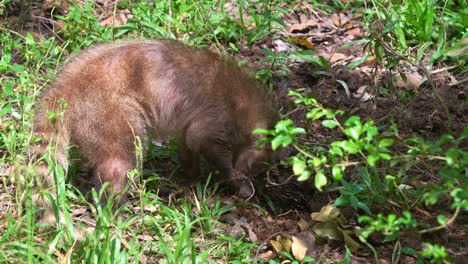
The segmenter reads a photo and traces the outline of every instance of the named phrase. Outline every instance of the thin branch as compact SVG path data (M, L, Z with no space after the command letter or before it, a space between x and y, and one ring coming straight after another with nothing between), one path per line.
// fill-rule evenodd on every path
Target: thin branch
M441 225L434 227L426 229L424 229L417 232L420 234L422 234L436 231L444 229L448 226L453 223L459 214L460 210L461 207L457 207L454 214L453 215L448 221Z

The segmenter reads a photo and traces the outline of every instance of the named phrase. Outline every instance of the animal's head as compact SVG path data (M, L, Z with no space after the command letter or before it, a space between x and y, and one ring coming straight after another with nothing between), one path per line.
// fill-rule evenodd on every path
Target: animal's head
M267 169L269 164L273 164L279 160L280 155L278 151L274 151L271 149L271 145L267 144L263 146L258 146L258 143L261 138L262 137L258 135L254 135L251 144L240 152L235 161L234 168L239 171L247 175L256 176L263 172Z

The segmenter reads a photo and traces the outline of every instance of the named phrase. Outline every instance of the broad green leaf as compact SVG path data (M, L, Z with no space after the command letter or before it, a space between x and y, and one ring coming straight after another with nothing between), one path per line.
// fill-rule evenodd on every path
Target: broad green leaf
M327 180L326 176L322 172L318 172L315 176L315 187L320 191L322 191L322 187L323 187L327 184Z
M332 129L338 126L340 124L337 121L333 120L323 120L322 123L323 126L327 128Z
M345 126L349 126L358 124L362 124L361 123L360 119L361 120L359 116L352 116L350 117L346 120L344 124Z
M393 157L389 154L387 153L379 153L378 156L383 159L385 160L389 160Z
M308 119L317 120L324 116L326 114L322 109L318 108L314 108L306 114L306 118Z
M375 167L376 163L380 158L379 155L376 155L372 154L367 157L367 161L370 166Z
M344 49L353 45L356 45L368 43L371 41L368 39L360 39L358 40L347 42L341 46L339 47Z
M8 96L12 94L13 90L11 83L7 83L4 88L3 92L4 96Z
M447 220L445 216L446 215L438 215L437 218L437 222L438 220L439 224L443 225L446 224Z
M384 148L392 145L394 141L393 139L386 138L381 140L380 139L378 146L379 147Z
M347 67L351 69L353 69L357 67L367 61L367 59L371 56L367 55L365 56L360 58L349 64L348 65Z
M322 164L322 160L319 158L315 157L312 159L312 163L314 167L318 167Z
M271 133L271 131L266 129L258 128L254 130L253 130L252 134L270 135Z
M357 142L345 141L341 141L339 145L344 151L350 154L354 154L358 153L361 149Z
M342 195L336 199L333 204L333 205L337 207L349 205L350 203L349 196L346 196Z
M275 129L277 132L281 132L282 131L286 132L288 131L288 127L292 125L293 123L293 121L289 119L285 119L280 121L276 124Z
M354 209L358 209L359 208L358 203L359 205L359 200L358 198L354 196L350 196L350 200L351 204Z
M456 149L452 148L446 152L446 161L449 166L454 165L454 164L458 158L458 151Z
M373 125L371 126L370 126L365 129L367 134L367 140L370 141L378 134L378 128Z
M31 45L35 44L35 42L34 38L30 32L27 33L25 38L26 42L27 45Z
M358 202L357 204L357 208L360 208L361 209L368 214L371 215L372 213L369 207L365 204L361 202Z
M385 26L381 33L382 34L386 34L394 29L396 24L400 21L397 20L393 20L393 21L388 22Z
M309 170L304 170L301 175L297 178L297 182L298 181L300 182L305 181L309 179L311 175L311 171Z
M404 48L406 49L407 47L407 43L405 35L401 26L400 27L400 23L399 23L395 25L395 34L396 34L399 41L403 47Z
M349 127L344 130L344 133L351 138L357 141L358 139L359 141L360 133L361 132L359 127Z
M407 255L414 256L412 257L416 257L418 256L418 252L412 248L410 247L402 247L401 252Z
M342 157L343 156L343 152L342 149L336 146L331 146L330 150L329 151L330 154L335 155Z
M298 127L293 127L295 128L291 128L289 132L289 134L294 135L302 134L306 134L306 132L304 128Z
M399 238L399 234L397 233L390 233L392 234L385 235L383 241L384 242L390 242L395 240Z
M351 252L350 250L346 245L345 250L346 248L345 256L342 262L339 263L343 264L350 264L351 262Z
M332 168L332 175L335 180L341 180L343 176L342 169L340 166L336 165L335 164Z
M292 139L290 136L282 135L277 135L271 142L273 151L274 150L276 150L279 146L285 147L290 144L292 143Z
M14 72L19 72L17 73L24 71L25 67L23 65L15 64L11 64L13 65L8 65L8 68L7 69Z
M306 167L306 163L305 162L302 158L294 157L292 163L293 161L293 169L294 175L301 175L304 171Z
M1 107L0 112L0 116L3 116L11 112L13 108L11 104L12 103L7 103Z

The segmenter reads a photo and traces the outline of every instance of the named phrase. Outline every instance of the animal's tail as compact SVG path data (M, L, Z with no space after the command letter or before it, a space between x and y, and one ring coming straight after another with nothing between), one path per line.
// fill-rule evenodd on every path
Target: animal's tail
M41 222L55 223L52 202L57 202L57 187L58 181L64 180L68 166L68 158L69 136L67 127L63 117L64 110L60 113L51 112L45 108L38 110L34 119L33 127L34 135L39 138L39 141L35 142L31 149L31 162L34 168L34 186L33 203L38 207L44 209L40 216ZM53 199L51 204L50 198ZM63 173L55 173L57 172L65 172Z

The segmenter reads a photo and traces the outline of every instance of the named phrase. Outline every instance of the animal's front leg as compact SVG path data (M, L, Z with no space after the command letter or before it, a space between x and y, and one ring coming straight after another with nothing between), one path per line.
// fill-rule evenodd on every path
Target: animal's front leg
M200 175L200 156L198 152L193 151L189 148L185 142L185 140L181 141L178 142L178 155L179 159L182 164L184 171L185 174L189 180L193 180L198 178Z
M202 152L205 158L211 163L218 169L222 176L226 177L229 181L229 185L237 192L240 197L245 198L252 197L255 191L252 183L248 177L242 172L233 168L233 164L232 151L228 144L207 144L207 146Z

